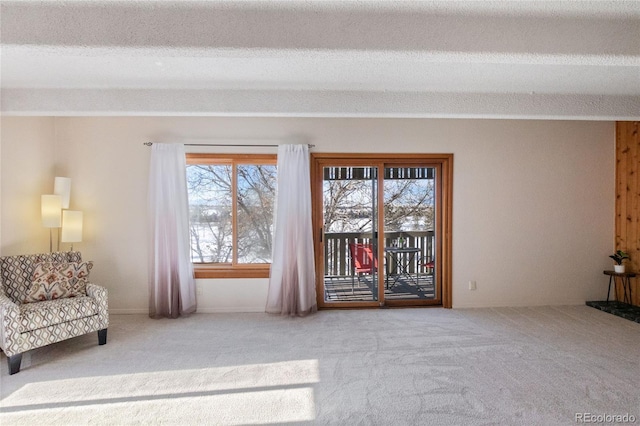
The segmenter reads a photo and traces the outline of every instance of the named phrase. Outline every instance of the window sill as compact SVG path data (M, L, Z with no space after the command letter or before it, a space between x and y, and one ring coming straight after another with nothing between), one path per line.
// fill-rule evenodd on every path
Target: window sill
M270 265L260 266L239 267L225 266L205 266L197 264L194 264L195 279L218 278L269 278L270 274Z

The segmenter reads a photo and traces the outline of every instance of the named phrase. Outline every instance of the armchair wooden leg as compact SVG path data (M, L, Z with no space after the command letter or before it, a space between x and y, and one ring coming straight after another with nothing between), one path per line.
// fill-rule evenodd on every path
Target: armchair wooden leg
M11 356L8 356L7 359L8 363L9 373L11 375L18 373L20 370L22 355L22 353Z
M107 342L107 330L106 328L98 331L98 335L99 345L105 345Z

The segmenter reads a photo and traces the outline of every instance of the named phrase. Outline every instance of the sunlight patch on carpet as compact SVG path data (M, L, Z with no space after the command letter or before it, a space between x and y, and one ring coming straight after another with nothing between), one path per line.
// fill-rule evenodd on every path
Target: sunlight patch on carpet
M320 381L318 360L298 360L284 362L184 370L162 371L91 377L83 377L32 383L27 384L3 400L0 406L4 420L12 423L19 420L27 412L31 415L40 414L51 423L64 422L82 422L101 418L110 422L131 421L151 421L157 417L169 422L185 420L183 415L189 412L189 420L204 421L215 419L226 424L260 424L311 421L315 418L314 386ZM108 419L103 418L108 405Z

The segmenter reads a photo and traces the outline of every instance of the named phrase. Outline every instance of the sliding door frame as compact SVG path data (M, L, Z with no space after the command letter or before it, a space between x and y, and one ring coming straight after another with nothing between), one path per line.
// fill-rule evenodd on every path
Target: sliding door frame
M436 221L436 234L442 240L437 246L436 265L441 281L441 307L452 308L452 218L453 186L453 154L391 154L311 153L311 176L312 216L316 272L316 284L317 302L320 309L333 308L366 308L382 306L384 287L379 285L379 301L367 302L325 302L324 297L324 267L323 234L324 221L323 212L323 168L335 161L350 161L350 165L376 166L380 167L378 175L378 201L382 202L384 188L381 184L384 168L389 163L412 167L436 166L440 181L436 188L436 205L439 205L439 215ZM383 306L405 306L412 304L412 301L394 301ZM384 232L384 218L378 214L378 232ZM384 255L384 246L378 243L378 256L381 260Z

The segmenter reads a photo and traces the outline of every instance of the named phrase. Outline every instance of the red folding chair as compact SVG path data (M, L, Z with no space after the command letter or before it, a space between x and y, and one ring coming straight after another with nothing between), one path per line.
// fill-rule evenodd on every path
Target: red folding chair
M357 273L358 281L360 283L360 274L367 274L372 275L378 268L377 257L374 252L372 244L350 243L349 246L349 251L351 259L352 285L352 294L354 291L355 277Z
M435 261L433 260L423 259L420 263L423 268L425 268L427 274L429 275L433 275L434 273Z

